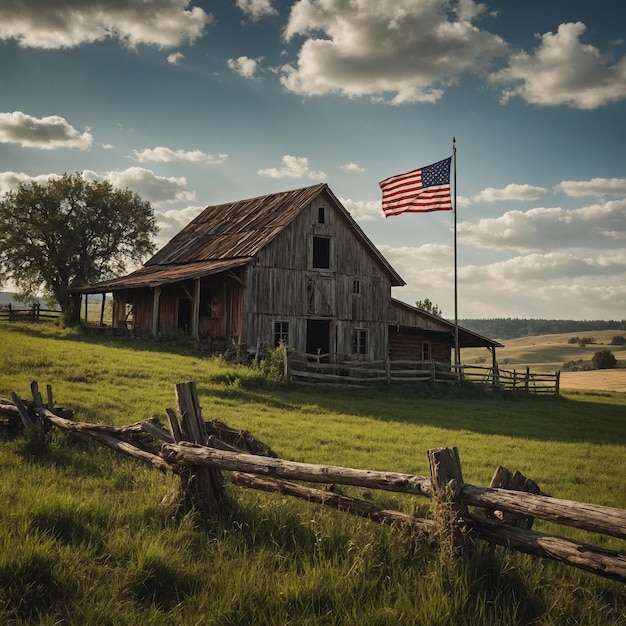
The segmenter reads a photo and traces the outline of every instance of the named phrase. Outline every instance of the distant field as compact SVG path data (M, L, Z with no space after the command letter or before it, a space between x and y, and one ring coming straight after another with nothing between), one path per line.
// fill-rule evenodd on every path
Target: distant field
M617 370L562 372L561 383L563 388L607 389L617 391L626 391L626 346L610 345L612 338L619 335L626 336L626 331L607 330L534 336L502 341L505 347L497 349L496 355L500 368L521 370L527 367L536 372L551 372L562 369L565 362L582 360L578 367L590 366L595 352L606 349L610 350L624 369ZM484 365L491 365L490 356L485 349L463 349L461 355L463 364L475 364L484 359ZM575 343L567 343L573 337L593 337L595 341L583 347Z

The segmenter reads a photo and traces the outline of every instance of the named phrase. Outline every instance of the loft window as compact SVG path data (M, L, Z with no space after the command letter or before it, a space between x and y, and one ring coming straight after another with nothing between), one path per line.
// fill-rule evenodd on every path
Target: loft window
M318 207L318 223L323 224L325 223L325 208L323 207Z
M359 279L354 279L353 282L353 286L352 293L356 295L360 294L361 292L361 283Z
M325 237L321 237L313 236L313 251L312 268L329 269L330 267L330 239Z
M422 360L425 361L430 361L431 359L431 344L429 341L426 341L422 342Z
M274 347L278 347L282 343L287 346L288 342L288 333L289 323L286 321L278 321L274 323Z
M357 355L367 355L367 333L366 329L354 329L352 333L352 354Z

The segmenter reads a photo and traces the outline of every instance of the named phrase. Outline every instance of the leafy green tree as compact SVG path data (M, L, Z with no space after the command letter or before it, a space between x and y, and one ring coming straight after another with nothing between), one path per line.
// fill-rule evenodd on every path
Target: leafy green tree
M419 300L414 304L417 308L425 311L434 315L438 317L442 317L442 312L438 305L432 302L427 298L423 300Z
M617 364L617 360L611 351L606 349L596 352L592 358L592 365L597 369L610 369L614 368Z
M619 335L618 336L614 336L611 341L611 345L617 345L621 346L626 344L626 337Z
M124 273L127 262L140 262L155 249L153 238L158 230L152 205L129 190L116 189L108 181L88 182L78 173L57 178L51 178L44 184L31 182L20 185L17 190L6 193L0 203L0 285L3 279L12 279L23 298L34 298L40 291L48 298L55 300L62 310L64 323L71 325L80 320L80 296L71 289Z

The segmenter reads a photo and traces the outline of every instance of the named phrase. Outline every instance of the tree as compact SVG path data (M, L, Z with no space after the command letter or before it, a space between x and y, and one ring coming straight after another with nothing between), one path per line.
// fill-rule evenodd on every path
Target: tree
M46 297L54 299L62 309L64 324L76 324L80 318L80 296L71 289L124 273L127 262L141 262L145 256L154 252L153 238L157 231L157 224L151 204L129 190L115 189L109 181L88 182L79 173L58 178L51 178L44 184L32 182L21 184L16 191L8 191L0 202L0 279L12 279L23 298L32 298L42 291Z
M418 308L434 315L438 317L442 317L442 312L438 305L437 305L432 302L427 298L423 300L418 300L415 305Z
M611 351L606 349L596 352L592 358L592 365L597 369L611 369L615 367L617 363L617 361L615 357Z

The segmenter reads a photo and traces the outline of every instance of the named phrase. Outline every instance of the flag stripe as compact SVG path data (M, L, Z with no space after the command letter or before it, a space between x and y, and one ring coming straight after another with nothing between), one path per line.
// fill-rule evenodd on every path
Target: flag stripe
M386 216L395 215L405 212L424 212L452 210L452 205L450 195L450 171L451 157L431 165L385 179L379 183L381 189L383 193L382 206Z

